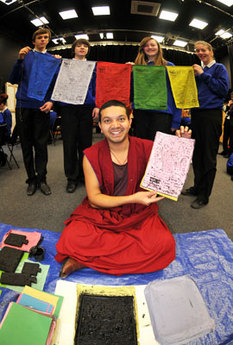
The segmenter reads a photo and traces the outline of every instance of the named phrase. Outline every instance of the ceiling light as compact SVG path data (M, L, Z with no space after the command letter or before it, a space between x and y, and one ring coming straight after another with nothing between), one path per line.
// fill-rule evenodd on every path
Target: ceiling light
M162 10L159 17L161 19L172 21L175 21L178 15L178 13L168 11L164 10Z
M228 39L228 38L232 37L232 34L229 32L222 29L219 30L219 31L214 34L217 36L219 36L224 39Z
M53 43L58 44L65 44L66 42L66 41L63 37L59 37L61 38L52 39Z
M228 39L228 38L232 37L232 34L228 32L225 31L224 33L219 36L224 39Z
M113 39L113 33L112 32L108 32L107 34L106 32L106 38L109 39Z
M220 35L219 36L223 34L225 31L222 29L221 29L215 33L216 36Z
M10 5L18 0L0 0L2 2L6 4L6 5Z
M155 35L150 36L155 39L157 42L161 43L164 39L164 37L163 36Z
M208 24L207 22L202 21L198 19L194 19L190 22L189 26L190 26L201 29L201 30L205 28Z
M233 0L216 0L224 4L229 7L233 5Z
M75 10L73 9L65 11L63 11L59 12L59 13L62 18L62 19L67 20L65 19L77 18L78 16Z
M114 37L112 32L109 32L105 33L99 33L101 39L113 39Z
M181 47L185 47L188 43L187 41L177 40L175 40L173 44L173 45Z
M44 17L39 17L41 18L36 18L32 20L31 19L31 23L37 27L42 25L47 24L49 23L47 19Z
M89 38L87 34L78 34L76 36L75 34L75 38L78 40L79 39L84 39L88 40Z
M92 7L93 14L97 16L100 15L110 15L110 7L108 6L99 6L95 7Z

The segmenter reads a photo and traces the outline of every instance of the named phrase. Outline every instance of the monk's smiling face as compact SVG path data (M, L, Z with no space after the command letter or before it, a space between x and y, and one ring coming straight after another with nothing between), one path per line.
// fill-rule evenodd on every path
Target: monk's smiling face
M126 140L128 140L128 133L130 129L132 120L131 118L128 118L126 111L123 107L119 106L110 106L110 107L103 109L101 113L101 121L99 124L101 131L107 139L109 141L113 143L120 143Z

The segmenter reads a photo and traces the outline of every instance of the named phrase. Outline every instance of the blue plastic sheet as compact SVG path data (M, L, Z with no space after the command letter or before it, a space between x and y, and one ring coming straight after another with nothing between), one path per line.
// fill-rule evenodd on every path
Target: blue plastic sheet
M101 285L143 285L157 279L168 279L183 275L188 274L195 280L200 291L204 299L210 315L215 321L216 328L215 332L210 333L203 337L186 345L232 345L233 337L233 243L222 229L216 229L205 231L174 235L176 242L176 258L166 269L153 273L124 275L120 277L101 273L88 268L83 269L72 274L67 280L79 283ZM55 246L61 234L46 230L18 228L8 225L0 223L0 242L6 232L12 229L19 229L25 231L39 231L44 238L41 246L45 247L45 260L41 263L50 265L49 273L45 284L44 291L50 292L54 292L57 282L61 265L54 260L54 256L56 252ZM15 294L7 289L1 288L2 292L0 296L0 320L2 317L5 306L10 300L14 298Z

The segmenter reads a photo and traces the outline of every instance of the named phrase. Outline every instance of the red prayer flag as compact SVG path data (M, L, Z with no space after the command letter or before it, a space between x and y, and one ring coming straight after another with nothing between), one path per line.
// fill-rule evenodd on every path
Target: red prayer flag
M96 106L99 108L106 102L110 100L117 100L123 102L128 108L130 105L130 91L131 69L131 65L127 64L123 64L104 62L97 62L97 68L96 91Z

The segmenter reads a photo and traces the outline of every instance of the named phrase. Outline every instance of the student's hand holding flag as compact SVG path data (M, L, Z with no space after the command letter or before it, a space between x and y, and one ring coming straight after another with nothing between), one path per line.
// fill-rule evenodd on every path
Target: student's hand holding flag
M27 46L21 49L20 50L18 55L18 59L23 60L28 53L31 49L29 46Z
M98 120L99 114L99 108L95 107L92 112L92 116L93 120Z

